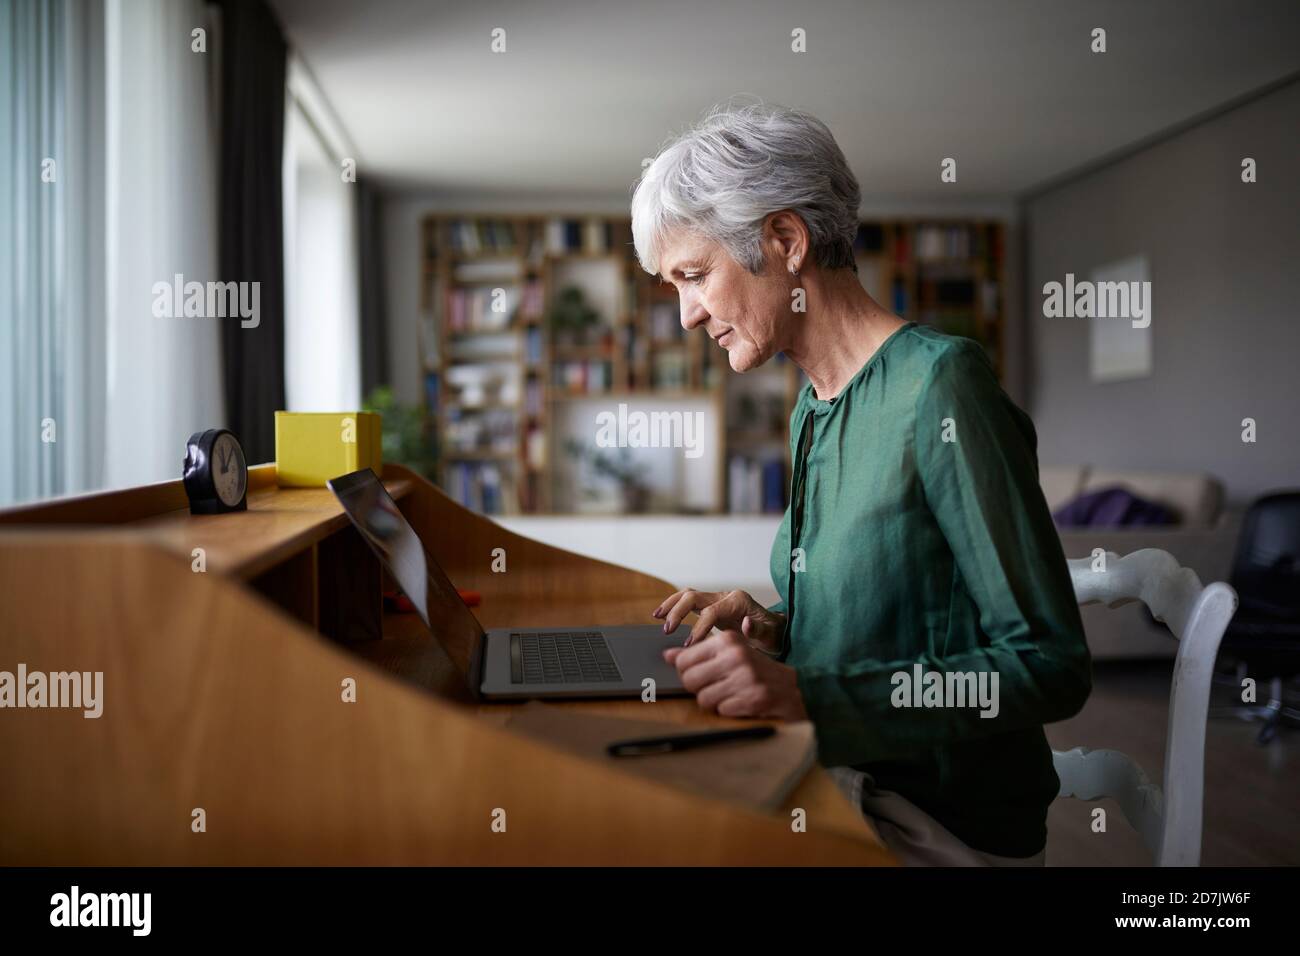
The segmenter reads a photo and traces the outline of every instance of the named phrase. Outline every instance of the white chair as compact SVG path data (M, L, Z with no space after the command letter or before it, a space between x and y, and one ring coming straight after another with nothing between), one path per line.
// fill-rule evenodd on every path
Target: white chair
M1112 797L1153 854L1156 866L1199 866L1202 830L1205 738L1212 673L1221 638L1238 605L1235 590L1224 582L1203 586L1193 570L1181 567L1169 552L1144 548L1121 558L1112 552L1105 553L1104 570L1100 557L1068 560L1077 600L1081 605L1098 602L1113 608L1137 599L1144 602L1156 619L1165 623L1179 642L1170 696L1163 788L1153 785L1135 761L1119 751L1078 749L1053 753L1054 766L1061 781L1060 796L1088 800Z

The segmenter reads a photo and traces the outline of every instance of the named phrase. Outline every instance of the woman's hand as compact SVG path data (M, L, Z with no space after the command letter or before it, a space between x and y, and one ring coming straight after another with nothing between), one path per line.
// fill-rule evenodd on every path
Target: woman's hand
M726 630L691 647L669 647L664 652L664 659L676 668L686 689L693 693L701 709L729 717L768 717L791 721L808 719L794 669L760 653L736 630Z
M737 631L752 644L770 653L778 651L785 623L785 615L769 612L748 593L740 590L725 592L702 592L687 588L670 596L652 612L652 617L665 619L664 633L672 633L690 612L699 610L699 617L683 645L689 647L708 635L714 629Z

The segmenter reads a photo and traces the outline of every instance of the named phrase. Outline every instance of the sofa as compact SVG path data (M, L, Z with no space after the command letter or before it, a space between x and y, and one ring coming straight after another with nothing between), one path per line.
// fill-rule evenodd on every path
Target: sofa
M1090 557L1096 547L1122 555L1148 547L1168 551L1183 565L1196 571L1203 583L1228 579L1241 517L1225 510L1222 484L1209 475L1194 473L1131 471L1096 468L1086 465L1041 466L1040 483L1049 507L1053 512L1080 494L1120 486L1143 499L1163 505L1171 511L1177 520L1175 525L1131 528L1058 529L1067 558ZM1081 607L1088 643L1094 659L1173 657L1178 645L1164 626L1155 624L1144 607L1135 603L1111 609L1100 606Z

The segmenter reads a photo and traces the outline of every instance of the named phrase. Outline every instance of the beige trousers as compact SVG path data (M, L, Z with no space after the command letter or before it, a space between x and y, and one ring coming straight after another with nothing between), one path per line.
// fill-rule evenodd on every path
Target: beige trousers
M828 770L844 793L874 827L887 848L906 866L1044 866L1045 850L1026 858L1003 857L978 851L964 843L932 817L902 796L894 792L876 789L872 776L849 767L835 767Z

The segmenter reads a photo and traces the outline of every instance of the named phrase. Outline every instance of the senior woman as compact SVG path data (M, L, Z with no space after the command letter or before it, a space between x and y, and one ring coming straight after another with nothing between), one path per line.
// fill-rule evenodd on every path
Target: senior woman
M783 352L808 375L791 414L792 498L773 545L770 567L781 602L765 609L746 592L675 592L653 612L670 632L692 611L700 612L685 645L665 652L702 708L727 716L813 721L820 760L873 821L886 844L908 863L990 865L1043 863L1047 809L1060 787L1042 725L1078 713L1091 690L1090 661L1066 563L1037 479L1036 436L1031 421L1003 392L980 345L902 320L872 300L858 281L852 245L858 225L859 187L828 127L810 115L776 106L719 107L657 155L638 181L632 202L633 238L641 267L678 288L683 327L702 330L726 350L731 369L744 374Z

